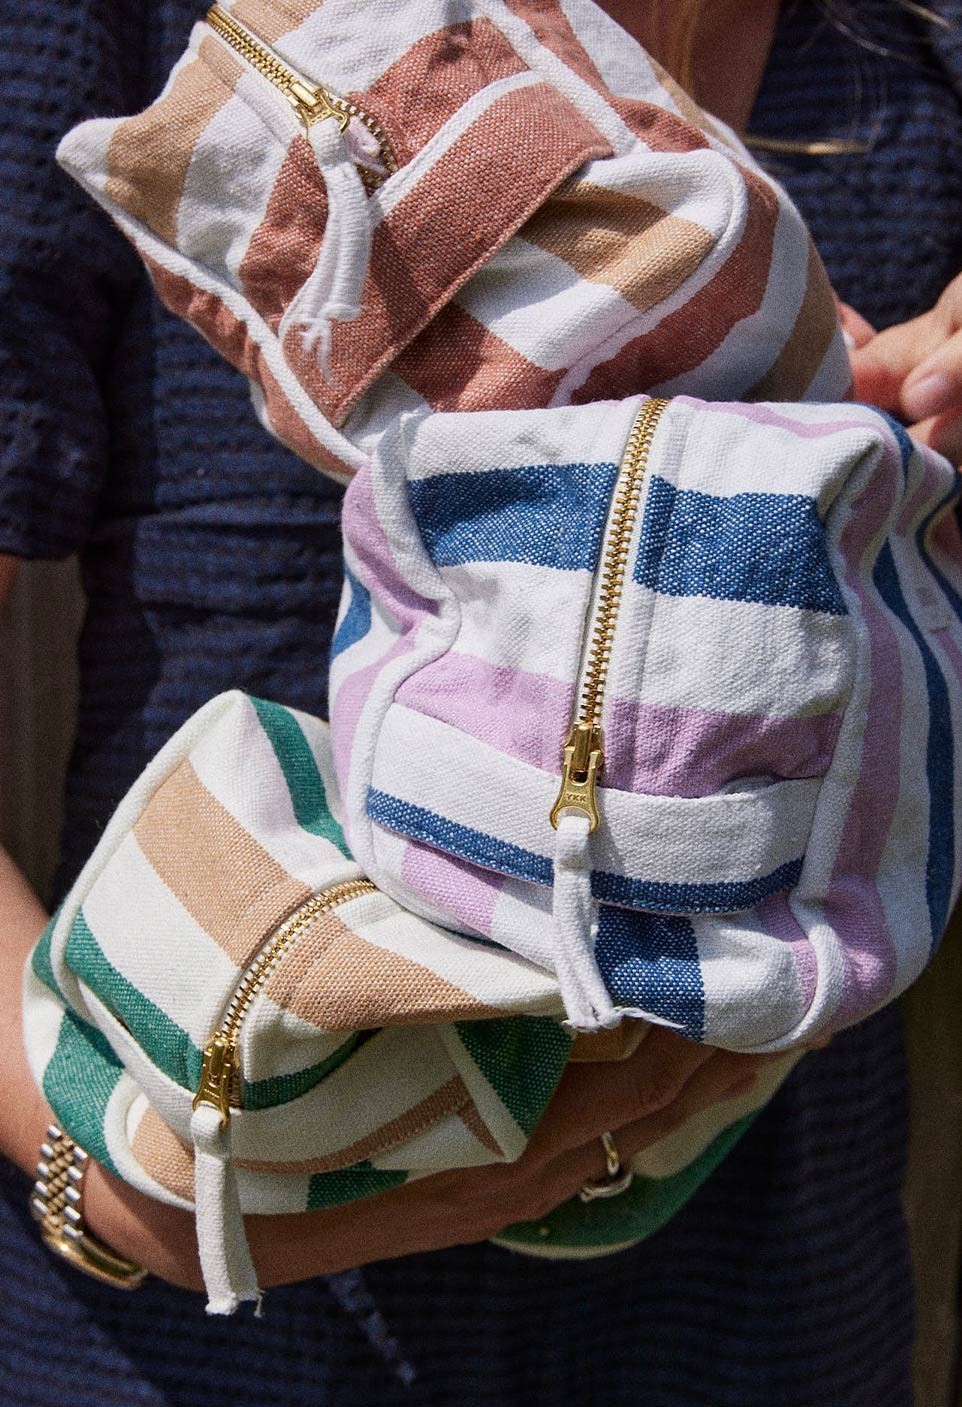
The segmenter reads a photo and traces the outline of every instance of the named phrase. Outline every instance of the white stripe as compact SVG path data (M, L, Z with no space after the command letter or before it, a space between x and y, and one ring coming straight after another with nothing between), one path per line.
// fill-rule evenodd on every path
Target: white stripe
M202 1048L217 1023L241 970L182 905L144 856L133 833L128 834L109 865L84 901L83 914L98 946L110 964L140 992L186 1032L196 1047ZM256 935L252 935L252 947L256 947Z
M404 463L408 479L413 482L447 474L516 469L524 466L620 463L632 425L645 399L639 395L616 403L608 402L520 411L439 412L410 423L393 464ZM384 473L392 462L384 457Z
M332 1155L379 1129L440 1089L455 1074L450 1058L432 1027L392 1028L380 1032L353 1054L350 1060L301 1097L269 1110L237 1110L231 1116L232 1145L235 1158L253 1161L304 1161ZM384 1079L387 1070L392 1071L392 1079Z
M485 661L499 668L508 668L573 684L577 676L585 619L593 579L591 573L581 570L562 570L520 562L496 562L442 568L442 575L458 600L461 608L460 628L453 647L458 653Z
M315 891L358 875L358 867L331 842L302 828L296 819L288 785L269 740L260 723L254 706L245 698L244 705L229 722L229 727L214 730L200 741L192 753L191 762L200 781L250 835L288 873Z
M28 959L24 967L22 992L23 1010L22 1034L29 1067L38 1087L42 1090L45 1071L56 1051L65 1009L57 997L33 972L32 962Z
M177 212L177 241L184 255L206 265L225 268L235 288L240 288L238 272L252 237L263 220L280 169L287 154L287 142L280 142L243 97L252 83L263 84L261 76L246 72L238 82L234 95L212 116L193 148ZM289 120L288 141L300 130L289 104L278 94ZM244 160L237 160L237 151L243 151Z
M625 586L609 677L607 696L663 706L780 717L827 713L845 706L850 689L853 650L850 617L803 611L796 608L655 593L631 580Z
M501 1161L478 1140L458 1115L450 1115L417 1135L375 1157L371 1161L378 1170L392 1170L437 1172L450 1169L486 1166Z
M735 1050L752 1048L776 1040L799 1022L805 1014L805 1002L792 946L766 930L754 909L737 917L694 916L691 920L697 943L698 959L704 990L704 1044Z
M599 807L605 819L592 838L593 868L656 882L710 884L762 877L803 854L821 782L809 779L702 798L656 797L600 788ZM548 818L558 790L557 777L506 757L477 739L397 704L386 715L377 749L372 786L445 818L548 858L554 854L554 834Z

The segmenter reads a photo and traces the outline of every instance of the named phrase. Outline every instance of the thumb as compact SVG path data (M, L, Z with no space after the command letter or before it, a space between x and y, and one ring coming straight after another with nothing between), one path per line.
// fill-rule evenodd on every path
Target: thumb
M855 398L897 413L904 411L901 397L903 385L916 367L940 347L945 334L931 312L876 334L863 345L853 349L850 354L853 376Z

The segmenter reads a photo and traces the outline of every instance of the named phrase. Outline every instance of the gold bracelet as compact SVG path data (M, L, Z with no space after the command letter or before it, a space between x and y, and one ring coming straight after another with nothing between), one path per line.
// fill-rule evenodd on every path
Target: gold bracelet
M52 1123L47 1130L47 1139L41 1146L36 1179L30 1198L30 1212L40 1226L41 1237L48 1248L75 1267L101 1282L119 1288L131 1290L140 1287L148 1272L133 1262L117 1254L87 1232L82 1217L82 1187L89 1154Z

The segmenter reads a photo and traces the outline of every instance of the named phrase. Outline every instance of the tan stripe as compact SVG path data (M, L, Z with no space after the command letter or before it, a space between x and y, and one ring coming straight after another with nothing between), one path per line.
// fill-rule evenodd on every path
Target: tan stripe
M556 90L544 83L509 92L490 106L431 166L409 193L374 230L370 276L365 286L360 317L349 323L334 323L332 339L332 380L326 381L296 328L290 330L283 346L290 365L327 417L340 425L362 391L458 290L534 212L552 189L590 156L610 154L610 146Z
M108 176L105 187L106 196L147 226L161 239L173 246L176 242L178 211L186 176L197 142L213 117L231 97L233 85L243 70L242 61L227 50L212 56L209 49L218 43L211 37L202 41L198 57L179 71L169 91L142 112L118 124L110 141L107 154ZM216 73L205 60L214 57Z
M797 400L803 397L823 362L838 326L837 310L828 277L814 244L810 244L805 294L794 327L783 349L766 374L743 397L747 400Z
M133 829L140 847L158 875L198 923L237 963L242 963L295 907L311 896L310 888L287 873L251 836L201 782L189 761L184 761L156 793Z
M527 359L458 304L452 303L402 352L392 368L436 410L524 409L548 404L564 374L564 370L548 371Z
M235 1158L237 1166L272 1172L295 1173L312 1173L339 1170L393 1148L422 1133L449 1115L459 1113L470 1100L469 1091L459 1076L454 1076L436 1091L369 1134L333 1154L298 1162L288 1161L264 1161Z
M146 1172L162 1186L187 1200L194 1200L194 1166L192 1150L177 1137L149 1105L135 1132L131 1145L134 1158Z
M459 1117L473 1137L488 1151L499 1158L504 1158L504 1151L482 1118L476 1106L472 1103L459 1110Z
M323 915L305 931L266 984L265 994L278 1006L325 1031L336 1033L400 1025L437 1024L460 1019L491 1018L505 1014L437 975L433 970L358 937L335 913Z
M200 289L185 278L168 270L141 250L141 256L147 266L158 295L168 308L194 325L212 346L234 366L262 389L265 407L272 429L279 439L307 462L343 481L352 478L354 470L336 456L313 435L270 370L261 350L249 336L246 326L213 294Z
M297 28L321 7L322 0L288 0L282 5L265 0L236 0L231 9L234 17L257 37L271 44L284 35Z
M741 239L720 268L695 294L674 312L660 320L654 328L629 342L613 358L596 366L571 398L578 404L601 399L616 399L632 395L697 368L724 340L738 322L755 314L763 301L770 273L774 233L779 214L779 200L770 185L748 168L738 168L745 184L747 211Z
M566 262L585 280L610 286L643 312L672 294L698 268L716 244L711 232L696 223L669 213L651 203L586 182L578 182L555 194L520 231L522 237Z

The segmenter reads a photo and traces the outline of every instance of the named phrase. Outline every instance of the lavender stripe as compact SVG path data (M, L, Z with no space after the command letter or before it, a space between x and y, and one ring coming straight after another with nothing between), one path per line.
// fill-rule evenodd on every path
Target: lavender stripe
M759 776L779 780L824 776L829 767L843 718L840 712L798 717L776 717L717 712L615 699L608 705L605 722L605 784L622 790L658 795L692 797L710 795L735 779Z
M413 891L423 896L466 928L483 936L491 936L494 911L505 881L504 876L485 871L457 857L447 855L419 841L410 840L405 848L401 870L401 879Z

